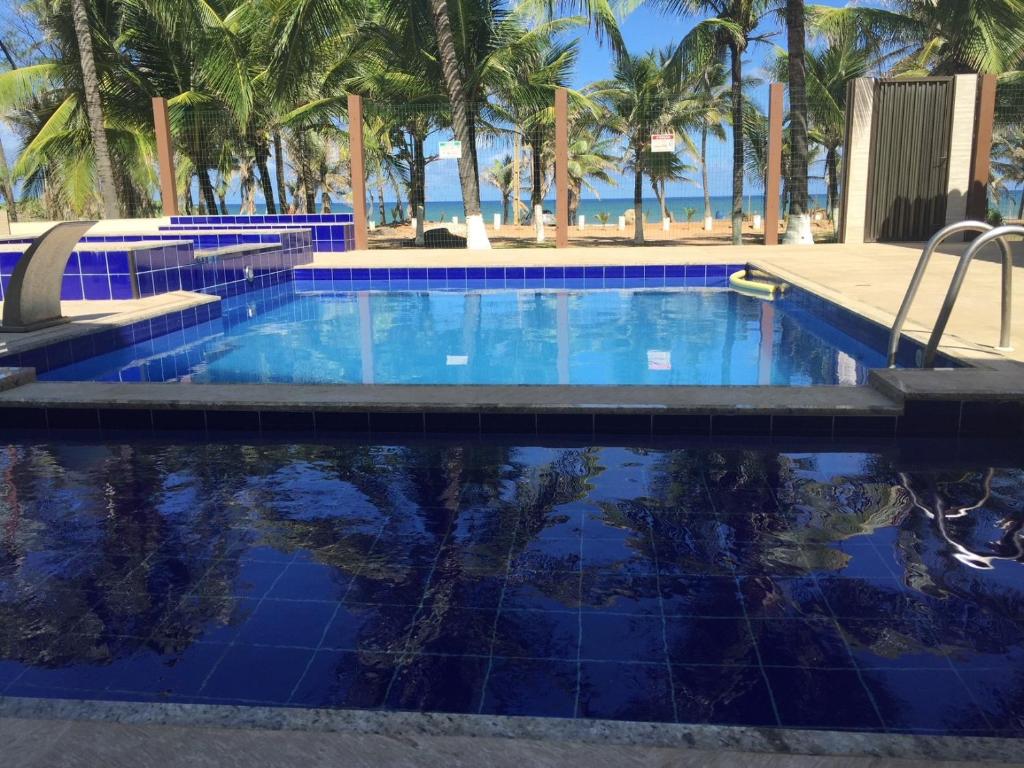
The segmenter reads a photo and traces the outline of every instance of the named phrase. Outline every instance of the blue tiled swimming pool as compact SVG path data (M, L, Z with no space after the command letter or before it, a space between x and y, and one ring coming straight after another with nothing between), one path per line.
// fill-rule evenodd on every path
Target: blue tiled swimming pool
M51 370L41 377L52 380L435 384L695 384L854 385L864 383L869 367L884 367L884 330L798 290L770 303L722 288L691 288L572 290L303 291L297 282L225 299L220 318L159 337ZM914 354L905 344L903 359Z
M956 447L891 445L873 451L807 452L708 445L697 447L512 446L462 442L367 445L349 442L300 444L21 442L0 447L0 691L4 696L355 708L1024 737L1024 472L1019 454L1000 460L951 458Z

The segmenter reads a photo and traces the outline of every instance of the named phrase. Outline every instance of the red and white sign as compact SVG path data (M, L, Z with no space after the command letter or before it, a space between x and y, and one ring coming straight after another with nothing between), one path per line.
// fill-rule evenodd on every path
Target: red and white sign
M655 133L650 136L651 142L651 147L650 151L653 153L664 152L671 153L675 152L675 133Z

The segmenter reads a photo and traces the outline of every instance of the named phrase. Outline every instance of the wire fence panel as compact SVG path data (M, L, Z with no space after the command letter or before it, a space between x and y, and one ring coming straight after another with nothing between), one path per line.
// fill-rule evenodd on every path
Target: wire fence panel
M996 105L991 154L990 179L988 202L988 218L993 223L1024 223L1024 78L1017 76L1000 82L996 92Z
M214 107L171 104L169 112L180 213L201 215L297 214L351 211L351 193L347 127L340 118L329 115L297 123L258 128L240 125L227 113Z

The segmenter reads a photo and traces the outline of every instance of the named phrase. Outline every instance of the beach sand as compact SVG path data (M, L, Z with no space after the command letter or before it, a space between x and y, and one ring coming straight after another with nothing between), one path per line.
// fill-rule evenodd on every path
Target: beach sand
M649 223L644 226L645 246L731 245L731 223L727 220L714 220L712 232L705 232L702 222L672 222L667 232L660 223ZM575 225L569 228L569 243L574 246L633 246L633 226L629 225L621 232L615 223L604 226L588 223L581 232ZM493 248L555 247L555 226L545 227L545 241L538 244L533 226L505 224L497 231L488 224L487 232ZM369 233L369 248L397 248L414 246L415 230L407 224L380 226ZM823 219L812 224L815 240L830 240L834 230L831 222ZM748 219L744 221L743 242L755 243L763 240L763 231L754 229L752 220ZM446 228L454 234L464 235L464 224L455 225L429 222L425 229ZM780 237L785 229L785 221L779 221Z

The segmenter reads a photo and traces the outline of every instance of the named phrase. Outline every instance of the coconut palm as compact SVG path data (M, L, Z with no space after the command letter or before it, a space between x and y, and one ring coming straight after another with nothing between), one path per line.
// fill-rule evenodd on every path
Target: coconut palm
M804 0L785 0L785 13L787 36L788 64L790 158L788 179L789 195L789 207L785 237L787 243L813 244L808 207L808 109L806 95L805 51L806 47Z
M617 62L613 78L593 84L592 96L606 107L608 124L625 142L623 167L632 171L634 179L633 201L634 219L634 244L644 243L643 214L643 181L646 170L644 160L648 158L649 136L651 129L660 123L665 112L665 79L657 58L654 53L635 55L624 53Z
M110 154L108 146L98 75L93 54L93 45L89 19L84 0L71 0L71 9L81 65L85 105L95 158L95 168L99 192L103 202L103 213L108 218L117 218L120 214L120 206L114 180Z
M602 129L589 113L578 113L572 120L569 129L567 202L570 222L576 221L583 189L588 189L595 197L599 197L594 181L615 185L614 170L617 164L614 139L603 134Z
M991 169L993 180L993 190L996 193L1015 187L1020 197L1016 217L1018 219L1024 219L1024 127L1018 125L1000 129L993 143Z
M849 82L869 75L877 58L876 53L863 45L855 30L848 28L844 34L835 33L823 46L808 51L805 56L805 64L809 121L808 139L823 148L826 180L826 207L831 217L839 203L839 156L845 137L846 96ZM773 68L776 78L781 79L788 75L787 54L780 52Z
M708 137L723 141L727 140L724 127L730 120L730 102L725 70L721 63L713 61L700 68L689 77L694 86L693 92L697 100L695 108L700 139L700 148L699 157L703 198L703 215L706 229L711 230L712 212L707 157Z
M506 155L500 158L495 158L490 168L485 172L484 180L498 189L502 199L502 219L507 222L509 218L509 210L514 184L514 167L512 155Z
M808 9L812 27L830 37L845 33L852 26L868 46L883 49L892 71L897 74L918 76L930 74L943 75L963 73L1000 73L1018 68L1024 60L1024 5L1018 0L895 0L882 8L853 4L840 8L813 6Z
M675 50L675 60L682 62L694 62L702 67L721 60L728 55L731 84L731 124L737 126L743 123L743 57L752 45L764 41L768 35L756 32L770 8L769 0L647 0L648 3L667 11L684 15L710 15L692 28ZM732 242L737 245L742 244L742 233L744 178L744 135L742 130L732 130ZM631 5L637 5L644 0L632 0Z

